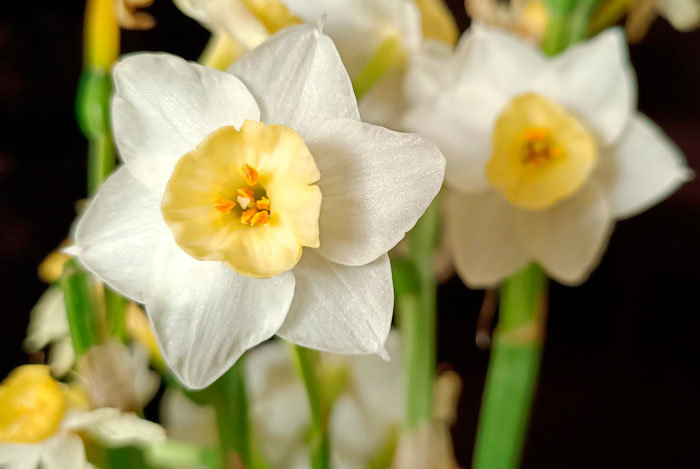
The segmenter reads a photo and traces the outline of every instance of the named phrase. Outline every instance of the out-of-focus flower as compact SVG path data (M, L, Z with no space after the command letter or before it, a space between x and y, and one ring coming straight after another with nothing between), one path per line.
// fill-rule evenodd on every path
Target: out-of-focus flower
M62 469L77 469L90 467L86 461L85 450L79 432L84 432L107 446L114 447L146 444L164 439L164 430L157 424L141 419L135 415L110 408L87 410L84 397L51 378L48 367L41 365L24 365L14 370L0 385L0 466L33 469L40 467Z
M301 23L299 19L290 13L285 1L275 0L174 0L175 4L187 15L198 21L204 26L215 34L225 35L243 45L246 50L250 50L256 47L268 38L272 34L286 27Z
M148 350L153 365L158 369L164 368L164 361L153 330L149 321L142 309L131 301L127 306L125 312L125 322L127 334L131 340Z
M700 25L700 0L639 0L631 2L626 23L626 30L630 43L639 43L646 35L649 28L659 14L669 21L674 28L680 31L685 32L695 29Z
M517 37L477 24L466 44L459 82L435 98L413 108L406 118L406 126L436 141L448 159L446 210L447 233L458 273L471 287L490 287L535 260L555 279L568 285L583 282L600 258L616 220L637 214L669 195L691 175L680 152L651 121L636 111L636 93L633 72L628 60L623 34L617 29L609 30L550 59Z
M229 73L206 68L167 54L139 54L123 59L114 69L116 92L112 105L115 139L125 164L105 182L78 224L74 250L83 265L123 295L144 304L168 364L186 386L201 388L216 380L246 350L276 334L302 346L342 353L381 353L390 325L394 299L387 253L415 223L440 189L445 160L433 144L416 135L397 133L361 122L350 81L332 41L313 26L299 26L286 29L234 64Z
M206 447L214 447L218 445L218 438L215 408L211 405L202 405L194 402L178 389L168 388L164 393L160 403L160 416L162 424L170 438L187 442Z
M38 271L38 275L41 280L47 283L52 283L58 280L61 276L65 262L71 257L63 252L63 248L67 247L71 242L68 240L64 240L59 247L50 253L46 257L39 266Z
M120 343L92 346L80 359L80 379L91 408L111 407L126 411L139 411L152 399L158 389L160 382L158 374L149 369L149 351L139 344L135 343L128 347Z
M548 17L546 2L541 0L512 0L508 1L494 0L466 0L465 5L467 12L474 21L481 21L492 26L505 29L526 38L532 39L539 44L547 27Z
M415 430L406 430L401 437L392 461L392 469L419 469L429 467L435 469L457 469L458 465L455 459L452 441L449 429L456 420L458 402L462 387L461 380L457 374L451 371L445 371L438 376L434 384L433 401L433 419L421 425Z
M396 62L360 101L360 111L365 121L398 129L406 101L414 98L403 94L403 84L406 61L416 61L418 65L430 65L448 55L458 36L457 26L443 0L358 0L353 2L333 0L175 0L181 10L197 20L216 34L223 34L233 38L249 50L261 43L271 34L282 28L304 21L313 25L325 17L324 31L334 40L351 77L356 78L381 47L389 42L396 43L390 60ZM423 73L440 73L427 66Z
M52 374L57 377L62 377L69 371L73 364L75 357L69 331L63 294L60 288L52 286L43 294L30 313L30 320L27 331L27 336L23 345L25 350L30 353L37 352L49 345L48 361Z
M391 333L386 346L392 361L385 361L376 356L343 356L322 354L322 381L326 390L335 387L334 379L341 382L340 391L335 400L329 419L329 434L333 467L344 468L366 467L368 462L403 421L404 403L403 373L399 336L395 333ZM250 395L252 424L266 458L273 467L309 467L308 450L304 440L310 424L308 401L303 384L295 371L286 346L279 341L266 344L250 352L246 357L246 374Z

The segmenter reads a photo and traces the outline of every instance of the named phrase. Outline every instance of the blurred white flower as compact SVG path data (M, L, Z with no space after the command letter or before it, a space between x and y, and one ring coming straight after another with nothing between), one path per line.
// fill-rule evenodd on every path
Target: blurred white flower
M164 440L165 436L163 429L157 424L142 419L131 413L121 413L118 409L108 408L86 410L84 399L79 392L52 379L48 367L41 365L24 365L14 370L0 385L0 466L27 469L43 468L60 469L75 469L88 468L82 438L77 434L82 431L109 448L130 445L142 445Z
M168 387L164 393L160 403L160 416L162 424L170 438L187 442L206 447L217 447L218 439L215 408L211 405L203 405L195 403L180 390Z
M149 368L149 351L139 343L134 343L128 346L120 343L91 346L80 359L80 379L91 408L111 407L126 411L140 411L151 400L159 388L160 382L159 375Z
M360 122L351 83L332 41L313 26L298 26L284 30L234 64L227 74L165 54L138 54L125 58L113 68L116 85L112 118L116 143L125 164L105 182L80 220L76 232L76 246L71 251L85 267L122 294L145 305L167 363L186 386L201 389L217 379L246 350L276 334L298 345L339 353L381 353L391 323L393 292L387 252L410 230L440 189L444 172L444 158L433 144L416 135L398 133Z
M505 29L524 37L533 39L536 43L540 43L545 31L548 20L548 12L546 2L542 0L512 0L508 1L496 0L466 0L465 4L467 12L473 21L481 21L489 25Z
M631 217L666 197L691 177L681 153L656 125L636 111L636 87L623 33L617 29L608 30L591 40L572 47L554 58L546 58L538 49L516 37L477 23L457 54L461 63L456 84L446 88L436 97L413 107L405 119L406 127L436 141L448 160L446 210L447 233L458 273L467 284L476 288L494 285L532 261L538 262L555 280L574 285L584 280L600 259L616 219Z
M70 370L74 361L74 353L69 331L63 294L60 288L51 285L41 297L30 313L30 320L27 331L27 336L23 345L25 350L31 353L36 352L50 345L48 353L48 363L54 376L62 377Z
M449 10L442 0L266 0L174 0L180 9L216 34L222 34L232 38L249 50L261 43L272 33L302 21L312 25L324 21L324 32L333 39L351 77L355 78L387 41L395 41L396 49L390 60L395 61L386 73L359 102L360 112L364 121L400 130L400 120L406 101L415 98L404 94L403 85L406 61L416 61L416 68L426 65L422 73L439 74L430 66L448 55L458 36L458 30Z
M326 390L333 387L328 378L344 381L345 386L336 399L329 418L329 435L333 467L342 468L366 467L371 459L403 421L404 405L403 371L399 336L393 331L387 341L387 349L392 361L385 361L376 356L345 356L322 354L322 374ZM246 355L246 374L251 406L251 419L255 434L262 446L263 454L273 468L309 467L309 455L305 440L310 423L308 399L303 384L296 373L285 344L277 341L265 344Z

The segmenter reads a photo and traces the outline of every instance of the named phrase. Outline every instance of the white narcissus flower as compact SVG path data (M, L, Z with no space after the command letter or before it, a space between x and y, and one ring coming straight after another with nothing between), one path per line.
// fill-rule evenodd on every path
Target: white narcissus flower
M387 252L411 229L440 189L444 172L444 158L432 143L416 135L399 133L361 122L349 77L331 40L313 26L295 26L281 32L234 64L228 73L203 67L166 54L136 54L124 59L113 68L116 87L112 119L116 143L124 163L101 188L77 225L75 254L83 265L120 293L145 305L168 366L190 388L204 388L229 368L244 351L276 334L291 342L315 349L352 354L381 353L392 320L393 290Z
M131 413L124 413L112 408L84 410L79 393L51 378L48 367L41 365L24 365L14 370L0 385L0 466L28 469L42 468L49 469L79 469L91 467L87 461L82 440L78 433L86 433L108 447L117 447L131 445L142 445L164 440L165 436L163 429L156 424L142 419Z
M468 40L462 43L460 75L456 85L443 90L437 97L414 107L405 118L406 127L434 140L448 158L446 214L447 232L459 275L472 287L491 287L532 261L538 262L555 279L568 285L584 281L601 257L616 219L626 218L640 212L668 196L691 175L680 152L651 121L636 111L636 87L622 31L611 29L552 58L514 36L477 24Z
M403 421L404 404L403 372L399 336L394 331L387 340L387 349L392 361L387 362L376 356L344 356L321 353L321 374L326 390L340 386L341 391L334 403L329 419L329 435L333 467L342 468L366 467L371 459ZM279 340L265 344L251 351L246 357L246 382L248 386L251 424L265 459L272 467L281 468L309 467L308 432L311 421L307 394L290 358L288 347ZM171 437L206 446L214 445L217 441L215 412L211 406L201 406L190 401L180 392L169 391L162 402L161 415L164 425Z
M342 356L327 354L321 355L323 381L327 390L334 386L327 379L333 376L340 381L346 381L346 386L335 400L329 419L329 435L333 467L342 468L365 467L390 436L402 424L404 413L404 389L400 341L397 333L391 333L387 341L387 349L392 361L385 361L376 356ZM287 348L283 343L276 341L264 345L250 352L246 359L246 377L250 395L251 421L264 455L272 467L309 467L309 457L306 437L310 423L309 405L304 386L296 373Z
M413 70L421 69L421 73L439 74L433 66L449 53L458 36L457 26L443 0L246 0L175 0L180 9L216 34L224 34L236 40L247 49L255 47L272 33L301 21L314 25L325 16L324 31L334 40L350 76L355 78L386 40L395 40L400 50L393 56L402 58L367 93L360 101L360 111L365 121L398 129L405 102L416 97L403 95L405 60L417 62Z

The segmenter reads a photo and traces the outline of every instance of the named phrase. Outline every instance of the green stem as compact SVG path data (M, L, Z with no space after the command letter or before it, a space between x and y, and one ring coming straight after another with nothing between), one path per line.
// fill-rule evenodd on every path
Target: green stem
M127 340L125 310L126 312L127 301L124 297L113 291L107 287L104 287L104 293L107 328L109 337L112 337L122 342Z
M330 446L327 429L329 411L327 402L321 387L321 381L319 376L320 358L318 351L309 349L296 345L292 345L293 358L305 387L309 401L311 414L311 426L310 445L312 469L330 469Z
M88 193L91 195L95 194L100 185L103 183L115 167L116 159L115 152L111 136L108 134L95 138L89 139L88 162Z
M251 455L251 449L246 388L245 387L245 363L242 356L224 375L212 385L215 394L214 403L221 450L222 468L239 467L235 465L237 458L244 467L250 467Z
M384 76L389 72L404 63L406 59L406 53L399 37L389 37L382 42L375 53L369 60L358 74L353 78L352 82L356 97L359 100L368 91Z
M399 262L394 262L395 274L396 305L402 337L406 382L406 427L414 430L422 423L432 418L432 393L436 362L435 343L436 317L436 293L437 285L434 272L434 253L438 243L440 227L440 214L439 201L437 197L409 234L410 259L405 267Z
M514 469L519 466L538 375L546 317L545 304L547 282L545 274L539 266L531 264L505 281L501 289L499 325L495 333L482 404L476 441L473 468L478 469Z
M90 292L89 275L79 268L75 260L71 259L63 266L63 274L59 282L63 292L69 328L76 358L82 356L89 347L99 342L99 331L97 318Z
M169 439L163 442L150 444L144 451L144 459L150 466L161 467L196 467L219 468L220 463L216 449L200 447L186 442Z

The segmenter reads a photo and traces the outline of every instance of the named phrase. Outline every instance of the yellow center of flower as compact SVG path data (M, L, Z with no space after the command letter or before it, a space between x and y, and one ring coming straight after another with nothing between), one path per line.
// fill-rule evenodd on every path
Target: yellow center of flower
M279 0L242 0L247 9L259 19L270 33L274 33L286 27L296 24L303 23L300 19L291 14L288 8Z
M64 394L59 383L51 377L47 365L25 365L17 368L0 384L0 442L15 443L31 443L43 440L54 434L60 423L66 410L66 403Z
M513 99L498 118L493 135L493 152L486 168L487 176L492 185L514 206L530 210L544 210L578 190L588 178L595 165L597 152L594 140L582 124L554 102L536 94L524 94Z
M303 246L318 247L320 243L318 222L321 203L321 191L314 183L321 177L313 157L299 134L287 127L279 125L268 125L254 121L245 121L239 131L232 127L223 127L210 134L192 151L180 157L166 188L161 208L164 219L171 230L178 245L191 256L200 260L221 261L238 273L256 278L267 278L293 268L300 259Z

